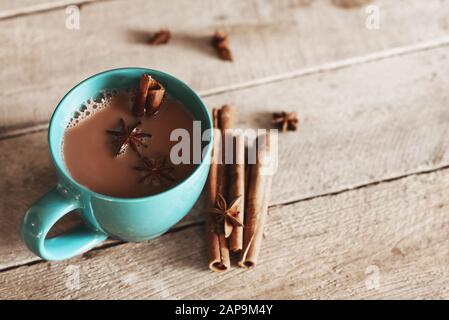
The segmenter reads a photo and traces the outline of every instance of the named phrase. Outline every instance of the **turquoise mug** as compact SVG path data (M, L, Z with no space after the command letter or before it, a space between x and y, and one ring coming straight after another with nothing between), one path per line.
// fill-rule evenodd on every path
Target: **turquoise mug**
M67 93L57 106L50 121L48 136L50 154L58 174L58 184L30 207L22 220L21 235L24 242L31 251L46 260L60 260L67 259L87 251L102 242L109 236L127 241L137 242L154 238L164 233L188 213L200 195L207 179L211 154L211 143L207 143L203 152L203 159L190 176L172 188L158 194L140 198L116 198L93 192L75 181L70 175L63 162L62 144L64 132L71 117L80 107L83 102L98 95L104 90L119 89L138 87L140 76L145 73L149 74L164 85L169 94L184 104L192 113L195 119L201 121L202 131L208 130L208 142L212 141L212 123L210 115L205 105L196 93L188 86L171 75L155 70L139 68L123 68L103 72L86 79ZM85 221L85 225L80 226L64 234L51 238L45 238L54 224L65 215L77 209Z

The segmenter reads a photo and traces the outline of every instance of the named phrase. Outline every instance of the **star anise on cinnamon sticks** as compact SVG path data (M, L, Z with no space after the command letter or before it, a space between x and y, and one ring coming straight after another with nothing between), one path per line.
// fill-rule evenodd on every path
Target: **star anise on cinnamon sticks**
M147 147L144 141L153 135L146 133L140 131L138 127L141 123L140 121L131 126L127 126L124 120L120 117L119 124L119 130L107 130L107 133L113 136L116 147L115 152L116 156L123 154L129 146L133 151L138 152L138 147Z
M281 113L273 113L272 118L273 116L273 124L275 124L281 131L282 132L292 131L296 131L298 127L298 120L297 116L295 112L288 113L284 112L279 112Z
M176 180L174 174L174 167L170 166L166 164L166 158L164 157L159 158L155 159L150 159L146 157L141 157L142 165L133 167L133 169L142 172L144 175L140 178L139 183L146 183L154 185L162 186L165 182L169 182L173 183Z
M165 89L163 85L149 75L147 74L142 74L140 81L139 88L132 110L133 115L137 117L142 117L145 113L150 116L155 114L159 111L165 96Z
M216 31L213 36L212 40L212 44L216 50L221 59L224 60L232 62L233 58L229 45L228 37L226 33L222 31Z
M149 43L153 45L160 45L168 43L171 37L171 34L169 30L167 29L162 29L157 32L150 38Z
M233 228L239 226L243 227L243 223L236 218L239 213L238 209L239 203L241 200L241 196L238 197L232 200L229 205L227 203L224 197L219 193L217 195L215 207L210 209L209 212L215 216L219 228L224 231L225 237L228 238L232 232Z

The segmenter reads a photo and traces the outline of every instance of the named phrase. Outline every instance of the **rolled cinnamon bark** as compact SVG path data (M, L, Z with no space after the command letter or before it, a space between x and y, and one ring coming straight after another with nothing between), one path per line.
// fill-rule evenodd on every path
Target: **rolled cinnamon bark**
M224 105L220 110L219 108L217 112L218 120L218 127L221 131L221 151L219 155L220 159L219 168L219 174L218 191L223 197L227 198L228 184L228 167L225 166L226 162L226 148L229 147L226 143L230 138L232 142L232 137L228 131L228 133L225 131L232 128L234 120L233 110L229 105Z
M230 267L230 262L228 245L227 240L222 233L217 230L217 222L210 213L206 212L206 235L209 267L212 271L219 272L227 271ZM219 130L215 130L213 142L212 159L208 179L209 208L215 207L217 195L219 191L218 187L221 180L219 170L219 159L221 144L221 135ZM219 125L219 111L216 109L213 110L213 119L214 129L217 129Z
M221 161L218 167L218 192L225 198L228 205L230 205L230 203L233 199L229 197L228 192L230 187L229 180L229 170L230 166L226 163L232 163L232 144L233 140L232 133L228 130L233 128L234 120L234 115L233 108L228 105L223 105L218 112L218 124L221 131L221 138L222 136L221 145ZM225 237L229 239L230 233L231 234L234 227L226 220L224 222L224 227Z
M241 197L238 207L238 214L236 217L239 221L244 222L245 194L245 149L244 136L240 134L233 137L234 153L234 162L229 169L229 182L228 197L229 201ZM229 247L231 251L236 252L242 250L243 244L243 227L239 226L234 226L229 240Z
M152 79L150 75L146 74L143 74L140 79L139 87L134 103L132 110L133 115L137 117L142 117L145 113L145 106L147 99L148 91L151 83L153 79Z
M264 166L266 166L272 142L269 134L265 134L257 139L263 139L261 144L264 148L258 150L255 164L248 165L248 188L246 200L245 218L244 223L245 225L243 237L243 247L238 264L242 268L252 268L256 265L260 249L263 236L263 231L270 197L272 178L272 174L263 173Z
M165 87L154 79L152 77L149 86L147 99L145 107L146 110L146 114L151 116L159 112L161 106L165 96Z

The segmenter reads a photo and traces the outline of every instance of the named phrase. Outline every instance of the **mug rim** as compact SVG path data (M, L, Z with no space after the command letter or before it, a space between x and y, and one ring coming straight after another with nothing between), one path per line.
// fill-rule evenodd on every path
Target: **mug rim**
M58 103L52 115L49 123L48 136L47 136L50 154L53 163L58 171L69 181L84 192L92 193L95 197L110 201L133 202L140 202L161 197L179 188L188 183L192 180L194 176L198 174L202 167L208 164L205 159L209 157L211 153L213 137L213 125L211 117L206 105L201 98L191 87L181 80L167 73L158 70L140 67L121 67L107 70L97 73L81 81L69 90ZM124 70L129 70L144 71L156 76L160 75L174 82L178 85L184 86L193 97L198 100L206 115L206 119L210 128L209 141L206 148L205 156L188 177L184 178L181 182L161 192L143 197L129 198L116 197L110 196L96 192L86 187L75 180L69 173L67 168L56 160L54 154L56 150L51 138L54 126L54 122L57 113L62 112L64 103L70 94L85 83L105 74L110 74Z

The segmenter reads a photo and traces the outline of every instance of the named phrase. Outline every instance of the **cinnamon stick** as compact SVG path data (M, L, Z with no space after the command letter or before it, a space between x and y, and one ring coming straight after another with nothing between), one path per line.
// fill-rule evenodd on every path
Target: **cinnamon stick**
M144 115L145 111L145 105L147 100L148 90L150 86L150 84L152 80L151 76L147 74L143 74L140 79L139 88L132 110L132 113L137 117L141 117Z
M228 125L229 123L227 120L227 110L223 116L223 108L218 108L220 109L216 109L217 115L217 120L218 126L216 127L220 130L219 134L220 138L220 149L218 153L218 175L219 179L217 188L217 192L221 194L225 199L227 196L227 175L225 163L225 136L222 124Z
M267 160L270 153L271 141L269 134L260 137L262 144L257 144L265 147L258 151L255 164L249 165L248 182L248 191L246 200L245 221L245 225L243 239L243 247L238 264L242 268L252 268L256 265L260 249L263 236L263 232L268 206L271 189L272 176L263 171L265 165L267 165Z
M240 134L233 137L234 153L234 161L229 170L229 179L228 198L230 199L241 198L237 211L238 213L236 217L238 221L244 221L245 195L245 151L244 136ZM231 251L236 252L242 250L243 244L243 227L239 226L234 226L229 241L229 246Z
M156 80L147 74L143 74L140 79L139 88L132 110L133 115L137 117L142 117L146 112L149 116L156 114L159 110L165 96L165 87Z
M217 227L217 222L211 214L207 213L206 216L206 235L209 267L212 271L219 272L223 272L228 270L230 266L229 250L228 247L227 240L222 232ZM219 178L219 159L221 144L221 134L215 130L214 134L212 155L212 159L208 179L208 185L209 205L211 208L215 206L218 192L219 192L218 186L222 178ZM213 110L213 124L215 129L218 129L219 125L219 111L216 109Z
M223 105L218 111L218 122L221 133L222 142L221 149L221 163L219 164L218 175L218 191L222 196L226 198L228 205L235 199L228 196L229 179L228 172L229 166L226 165L227 159L227 154L230 154L230 150L226 149L232 147L225 142L229 141L232 142L232 137L231 133L226 131L233 127L234 119L234 115L233 108L228 105ZM228 238L232 232L234 226L226 220L224 222L224 227L225 237Z
M165 96L165 90L164 86L154 79L152 77L151 79L148 90L148 95L145 107L146 111L146 114L151 116L159 112L162 103Z

